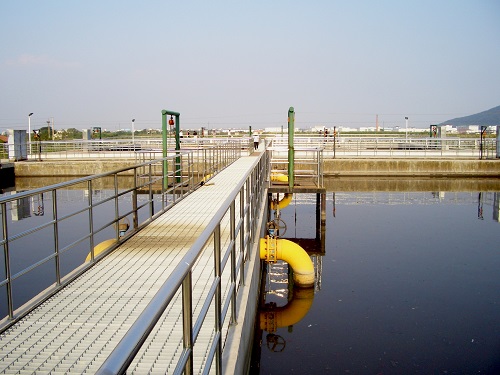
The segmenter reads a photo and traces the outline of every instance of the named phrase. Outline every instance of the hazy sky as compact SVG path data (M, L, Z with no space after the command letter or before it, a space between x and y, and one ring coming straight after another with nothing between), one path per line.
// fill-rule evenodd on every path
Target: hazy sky
M43 126L53 116L56 127L81 129L99 125L108 129L129 128L133 117L136 129L161 127L161 109L180 111L182 128L210 127L259 128L286 125L288 107L295 107L297 126L374 126L376 113L381 126L405 125L404 116L409 116L409 126L426 127L430 124L487 110L500 104L500 0L358 1L260 1L93 1L41 1L1 0L0 5L0 131L9 128L28 129L28 113L33 112L31 128Z

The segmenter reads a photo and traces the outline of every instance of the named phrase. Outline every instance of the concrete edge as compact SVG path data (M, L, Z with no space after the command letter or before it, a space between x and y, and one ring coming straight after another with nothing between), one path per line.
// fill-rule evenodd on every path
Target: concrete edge
M251 356L251 349L253 345L254 328L260 290L260 266L259 241L255 241L252 247L250 256L245 271L245 285L241 286L237 298L237 324L229 328L222 355L222 373L231 375L236 374L247 374L249 368ZM259 232L259 239L263 232L264 228L263 224L267 206L267 189L261 208L262 214L258 223Z

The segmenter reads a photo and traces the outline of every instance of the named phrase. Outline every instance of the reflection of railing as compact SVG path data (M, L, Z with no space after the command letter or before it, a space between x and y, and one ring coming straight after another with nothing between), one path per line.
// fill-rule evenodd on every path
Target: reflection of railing
M20 281L22 277L39 277L52 272L54 285L44 291L44 297L60 289L95 263L94 248L100 241L113 236L117 243L109 249L114 248L163 213L196 188L203 177L215 174L241 156L241 149L235 147L231 153L228 149L216 158L209 159L211 164L205 164L202 171L193 169L193 152L180 152L169 157L106 173L77 179L0 198L0 213L2 225L2 235L0 240L3 256L0 263L3 267L0 282L0 291L5 292L7 310L5 319L0 322L0 328L4 328L20 317L27 310L19 308L25 301L16 300L14 284ZM16 231L16 227L8 218L8 213L20 202L37 202L34 214L40 221L26 229ZM87 203L73 212L66 213L63 205L58 206L60 193L66 189L79 189L88 191ZM83 247L91 256L91 262L67 269L68 259L71 250ZM131 224L129 232L121 236L119 225L122 220L128 220ZM45 289L43 283L35 282L32 289L35 295ZM111 186L111 193L100 197L99 192L105 186ZM76 233L73 239L62 241L63 233ZM22 254L32 262L28 265L18 263L23 258ZM38 208L43 201L43 216ZM32 254L36 254L37 258L32 260Z

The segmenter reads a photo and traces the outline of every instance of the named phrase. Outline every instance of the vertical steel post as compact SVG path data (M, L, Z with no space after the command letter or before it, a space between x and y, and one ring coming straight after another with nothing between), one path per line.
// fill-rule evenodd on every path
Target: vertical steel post
M182 283L182 305L183 327L183 346L185 350L189 353L189 355L184 371L185 374L193 374L193 352L192 329L192 272L190 269L188 273Z
M8 234L7 207L6 202L1 204L2 223L2 227L4 242L3 248L4 252L4 257L5 277L7 281L6 289L7 295L8 314L10 319L13 319L13 304L12 285L10 265L9 243Z
M240 266L240 285L245 285L245 268L244 270L245 250L246 228L247 228L245 210L245 190L247 183L245 183L242 187L240 191L240 214L241 226L239 236L240 234L240 251L242 260Z
M163 159L163 186L164 190L168 190L168 161L166 160L167 154L167 140L168 142L167 135L167 122L166 115L167 117L167 112L166 110L162 110L162 127Z
M90 249L89 249L91 256L91 262L94 262L95 255L94 248L94 240L93 219L93 206L92 191L93 187L92 180L89 180L88 183L87 187L88 191L88 215L89 223L88 221L89 226L90 240Z
M54 243L55 261L56 281L56 285L61 285L60 259L59 248L58 224L57 195L55 188L52 192L52 201L53 219L54 223L53 225Z
M290 107L288 113L288 175L289 189L292 190L294 186L294 117L295 115L293 107Z
M176 157L175 167L176 171L176 182L180 184L181 176L181 163L179 154L180 148L180 114L176 114L175 117L175 142L176 146L175 148L177 156Z
M496 158L500 158L500 126L497 126L496 129Z
M216 228L214 232L214 277L218 280L217 283L215 295L215 333L218 334L218 340L216 350L216 374L218 375L222 373L222 339L221 330L222 326L221 321L222 304L221 289L221 233L220 222Z
M138 207L137 200L138 196L137 191L137 177L138 179L137 172L137 168L134 168L134 186L132 194L132 206L133 214L132 213L133 220L133 226L134 230L137 230L138 226ZM116 224L119 225L119 223Z
M487 126L481 126L480 137L480 159L483 159L483 155L485 150L486 150L486 138L485 140L486 134Z
M236 309L236 273L237 273L236 266L236 256L237 258L236 249L236 240L235 223L236 219L235 206L235 201L233 200L230 207L230 238L232 243L231 248L231 283L234 289L231 299L231 311L230 324L232 325L237 322L236 315L237 310Z

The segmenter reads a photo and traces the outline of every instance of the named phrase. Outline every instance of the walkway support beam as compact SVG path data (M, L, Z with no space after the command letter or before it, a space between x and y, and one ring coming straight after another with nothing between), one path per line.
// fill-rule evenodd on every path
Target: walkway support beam
M289 189L292 190L294 186L294 119L295 115L294 108L290 106L288 113L288 177Z

